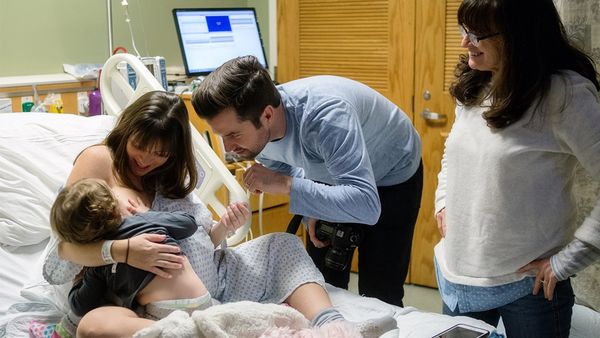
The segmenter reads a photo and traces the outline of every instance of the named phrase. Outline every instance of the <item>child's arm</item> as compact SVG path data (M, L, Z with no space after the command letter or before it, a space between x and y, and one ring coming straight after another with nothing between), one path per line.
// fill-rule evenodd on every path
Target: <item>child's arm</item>
M153 232L167 234L175 240L180 240L192 236L197 231L198 227L195 218L191 215L184 212L177 211L173 212L153 212L154 217L147 219L149 226L156 228Z
M242 226L251 215L249 208L247 203L238 202L234 203L231 203L227 208L226 212L216 224L211 228L210 235L211 239L215 247L219 246L226 238L228 236L232 235L238 228Z

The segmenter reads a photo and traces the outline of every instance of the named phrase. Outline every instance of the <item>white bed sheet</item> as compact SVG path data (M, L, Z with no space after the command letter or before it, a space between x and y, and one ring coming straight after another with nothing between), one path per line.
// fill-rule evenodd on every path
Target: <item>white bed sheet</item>
M348 320L356 322L379 317L386 315L391 315L397 320L398 328L397 337L420 337L418 338L430 337L460 323L482 328L492 332L495 328L483 322L469 317L453 317L430 312L425 312L413 307L405 307L403 308L389 304L375 298L364 297L327 284L327 290L334 304Z
M42 242L34 245L17 247L4 245L0 246L0 278L1 282L0 291L0 318L5 318L8 309L11 304L28 301L19 294L24 285L31 283L39 277L39 271L37 263L45 246L48 241L46 240Z
M62 311L50 300L61 294L66 298L66 294L57 287L46 286L41 273L42 263L41 257L48 242L48 239L36 244L18 247L4 245L0 246L0 337L29 337L28 328L29 324L32 320L49 321L56 321L60 318Z

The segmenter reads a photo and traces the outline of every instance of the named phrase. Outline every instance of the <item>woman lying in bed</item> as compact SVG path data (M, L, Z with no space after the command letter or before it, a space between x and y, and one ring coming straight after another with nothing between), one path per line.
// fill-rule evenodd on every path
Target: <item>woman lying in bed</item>
M324 287L323 278L310 259L298 238L290 234L272 234L260 237L232 249L216 249L210 237L211 231L220 231L213 227L212 215L203 204L192 202L190 194L196 186L198 176L192 150L190 124L184 103L176 94L154 91L142 96L123 111L116 125L102 144L87 148L78 156L66 183L66 187L83 178L97 178L106 181L110 187L125 187L133 190L141 201L156 211L183 211L193 215L200 226L194 235L180 242L181 249L213 298L221 302L247 300L264 303L286 303L298 310L316 326L344 319L333 307ZM182 268L183 259L177 247L162 243L164 235L144 234L125 240L105 241L84 245L60 242L49 253L44 266L44 276L50 284L70 283L83 266L99 266L127 261L128 265L154 273L159 278L170 278L171 274ZM104 306L88 312L81 320L71 313L61 323L62 327L72 334L78 322L77 336L129 336L154 322L145 318L141 318L131 309L113 306ZM367 336L376 336L395 327L395 321L390 317L373 322L359 324L359 329Z

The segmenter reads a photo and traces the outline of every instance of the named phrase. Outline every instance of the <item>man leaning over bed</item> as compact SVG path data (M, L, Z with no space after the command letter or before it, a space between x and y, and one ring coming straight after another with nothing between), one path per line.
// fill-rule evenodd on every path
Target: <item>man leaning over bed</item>
M228 61L208 76L193 93L192 103L199 116L207 121L215 133L222 136L226 151L233 153L236 158L258 161L243 174L244 184L250 191L289 195L291 213L305 216L308 220L309 241L307 250L329 284L348 289L350 264L341 271L329 267L324 261L329 245L315 236L317 220L351 224L359 236L359 294L377 298L402 307L404 281L407 274L414 228L420 204L422 188L421 142L407 115L385 97L365 85L348 79L331 76L310 77L275 86L267 72L254 56L244 56Z

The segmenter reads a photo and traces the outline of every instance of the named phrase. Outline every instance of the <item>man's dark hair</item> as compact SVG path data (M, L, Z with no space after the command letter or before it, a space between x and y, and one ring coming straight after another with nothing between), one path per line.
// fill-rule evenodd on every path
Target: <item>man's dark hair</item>
M243 56L228 61L222 65L206 77L195 90L192 96L192 104L196 112L201 118L209 120L213 118L226 108L234 108L240 121L250 120L258 129L261 125L260 118L265 108L269 105L277 108L281 103L281 96L272 81L267 71L254 56Z

